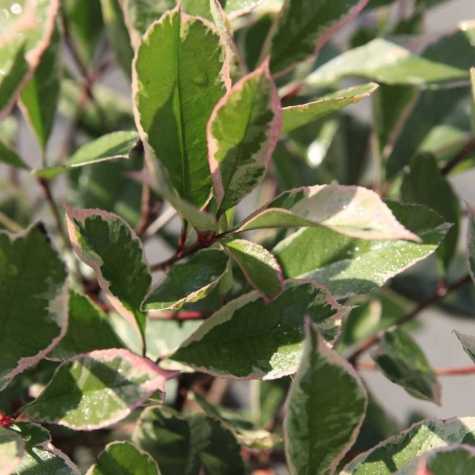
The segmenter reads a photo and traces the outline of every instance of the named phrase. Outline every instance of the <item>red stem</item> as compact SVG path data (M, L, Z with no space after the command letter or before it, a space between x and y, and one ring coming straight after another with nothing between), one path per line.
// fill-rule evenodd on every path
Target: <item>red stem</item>
M160 316L150 318L157 320L163 319L166 320L180 320L184 321L189 320L203 319L206 318L206 315L199 311L183 310L181 311L165 311L160 314Z
M417 318L422 311L441 301L450 293L458 289L471 281L471 276L468 274L449 285L439 286L434 294L427 299L421 302L410 312L394 323L393 327L399 327ZM366 340L348 357L348 361L355 366L358 359L361 355L377 344L378 344L382 337L383 333L379 333L370 337Z
M475 365L471 365L473 366L450 368L439 368L433 370L439 376L462 376L475 374ZM357 370L366 370L370 371L377 370L377 366L371 362L361 362L357 364Z

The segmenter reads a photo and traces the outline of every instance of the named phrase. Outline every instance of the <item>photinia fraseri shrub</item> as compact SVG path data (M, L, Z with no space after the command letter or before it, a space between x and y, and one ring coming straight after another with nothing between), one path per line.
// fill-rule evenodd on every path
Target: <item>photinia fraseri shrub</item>
M424 18L444 0L391 1L375 0L0 0L0 474L176 475L279 474L304 475L475 474L475 418L472 413L446 420L424 419L413 425L396 423L366 384L367 371L376 371L415 398L443 406L440 376L475 374L475 366L436 370L414 336L414 321L426 308L437 307L451 316L473 317L475 305L475 204L461 201L450 177L475 167L475 22L469 19L438 37L426 35ZM475 363L475 331L440 335L441 341L455 340Z

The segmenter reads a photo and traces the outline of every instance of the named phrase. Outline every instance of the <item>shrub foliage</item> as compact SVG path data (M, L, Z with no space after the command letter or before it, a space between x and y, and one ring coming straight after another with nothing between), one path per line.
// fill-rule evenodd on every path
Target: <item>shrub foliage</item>
M460 201L450 177L474 167L475 22L468 20L440 36L426 35L425 22L432 9L452 3L435 0L0 0L0 474L178 475L227 474L358 475L475 473L475 417L420 421L407 429L392 419L365 385L365 371L377 371L415 398L443 405L440 376L475 373L475 367L434 369L413 335L415 318L434 305L454 316L474 317L475 223L470 205ZM439 337L458 340L470 359L475 360L475 337L457 332Z

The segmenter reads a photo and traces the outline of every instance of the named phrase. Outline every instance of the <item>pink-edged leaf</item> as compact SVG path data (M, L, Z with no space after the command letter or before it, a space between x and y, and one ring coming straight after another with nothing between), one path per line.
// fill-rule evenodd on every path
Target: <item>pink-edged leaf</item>
M156 459L163 475L196 475L200 474L215 475L243 475L247 473L240 452L241 448L234 434L219 419L202 414L180 414L163 405L154 405L145 409L137 422L133 436L133 441Z
M240 80L216 105L207 126L208 148L208 159L211 172L215 196L221 213L235 205L256 186L263 176L279 137L282 125L282 109L276 88L269 71L268 61L264 61L260 67Z
M409 464L397 473L400 475L437 475L460 474L466 475L475 473L475 447L468 445L451 445L451 446L433 450L423 455Z
M21 2L5 1L2 6L7 7L0 23L0 49L2 53L0 57L0 119L6 116L17 99L20 92L30 78L40 61L42 56L49 44L52 37L60 4L60 0L30 0Z
M156 462L151 455L146 452L139 449L134 445L127 441L116 441L107 445L104 450L99 456L96 464L89 468L86 475L160 475L161 473Z
M284 192L263 208L246 219L235 232L241 232L255 229L279 227L300 227L323 226L352 237L364 239L408 240L419 241L418 237L400 224L389 208L374 191L359 186L327 185L317 185L310 187L303 187Z
M308 103L285 107L283 110L283 132L287 134L300 127L308 124L327 115L335 112L347 106L358 102L369 96L379 88L378 84L370 82L370 83L355 86L340 90L323 96L312 102Z
M2 357L0 361L0 390L4 389L16 375L33 366L50 353L63 337L67 330L69 293L67 287L67 273L63 263L53 247L42 225L38 224L19 234L12 236L6 233L0 232L0 322L2 329L0 336L0 345L2 349Z
M129 34L131 45L135 51L139 47L143 36L150 25L170 9L174 8L176 4L176 0L143 0L139 1L135 0L117 0L123 14L124 22Z
M150 360L139 356L125 349L111 349L109 350L100 350L78 356L66 361L59 366L50 382L38 398L23 408L22 414L30 419L62 425L77 430L94 430L111 425L123 419L157 391L163 392L166 380L175 374L161 369Z
M223 5L225 13L226 12L230 19L233 19L251 12L255 8L264 1L262 0L220 0Z
M304 0L286 0L275 25L270 33L267 43L271 53L271 69L273 73L283 74L299 62L304 60L313 55L344 25L356 17L367 4L369 0L318 0L314 1Z
M67 208L67 229L74 251L81 260L94 269L100 286L117 312L132 322L136 322L143 337L145 326L145 316L141 310L142 304L149 290L151 283L151 274L145 262L143 250L141 242L129 225L117 215L102 210L92 209L82 210Z
M234 239L224 243L225 250L238 265L249 283L263 294L264 298L271 300L279 295L283 289L284 280L282 271L280 266L273 254L259 244L242 239Z
M50 39L49 45L46 49L36 69L21 93L20 107L25 118L34 133L43 152L41 153L46 153L46 147L54 125L61 87L62 71L62 56L63 47L61 30L57 24Z
M286 454L291 475L310 474L334 474L339 464L356 439L364 419L367 403L366 391L357 374L348 362L330 348L314 325L307 321L304 351L299 367L290 389L287 402L287 413L284 424Z
M431 401L440 406L441 404L441 394L442 388L435 372L426 357L424 352L414 339L408 333L401 329L392 329L385 332L379 343L371 355L376 364L384 375L392 382L399 385L407 391L410 395L423 400Z
M19 465L24 454L25 446L23 439L16 432L9 429L0 427L0 475L10 475L15 472L16 469Z
M147 297L144 307L150 317L159 314L165 310L174 311L181 309L184 305L200 301L209 295L218 285L222 285L230 271L229 259L225 253L217 249L203 249L193 255L184 262L180 262L171 267L165 279Z
M405 469L416 458L431 450L447 447L456 444L470 443L475 435L475 417L464 417L441 420L424 420L417 423L405 430L383 441L366 452L362 453L355 457L344 467L339 475L353 475L366 474L389 475L402 473L406 474ZM392 463L388 464L389 459Z
M12 428L15 432L23 441L25 450L15 471L8 473L18 475L44 475L48 474L75 475L80 475L79 468L70 460L68 456L51 444L51 435L45 428L37 424L26 422L17 422Z
M145 148L147 160L161 166L162 171L181 198L201 208L208 199L211 191L211 180L207 160L206 125L215 105L230 87L229 66L223 37L212 23L204 19L187 15L179 5L174 9L169 11L149 27L137 52L133 66L133 87L135 121Z
M293 374L297 369L302 352L304 335L304 317L309 315L329 339L333 339L342 320L347 314L349 309L338 304L325 288L309 282L287 280L283 292L271 302L267 302L256 290L229 302L204 322L180 347L170 358L183 363L202 371L217 375L245 379L274 379Z

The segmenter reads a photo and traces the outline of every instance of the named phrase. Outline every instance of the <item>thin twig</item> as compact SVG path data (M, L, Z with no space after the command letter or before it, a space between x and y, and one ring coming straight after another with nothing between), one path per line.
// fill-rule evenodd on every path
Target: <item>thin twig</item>
M447 295L465 285L471 281L471 277L467 274L454 282L446 286L439 286L434 294L425 300L421 302L410 312L397 321L393 324L393 328L399 327L417 318L421 312L444 299ZM348 361L354 366L356 366L357 361L360 356L374 346L381 340L383 333L379 333L370 337L366 340L348 357Z
M152 205L152 194L150 190L150 187L144 184L142 188L141 209L139 222L136 228L136 234L140 237L144 236L148 228L154 219L154 214L152 210L153 206Z
M62 238L66 248L70 248L70 242L65 229L58 206L55 200L50 187L48 180L42 178L38 178L37 181L42 189L49 206L52 214L54 218L58 231Z
M151 271L154 272L162 271L166 270L178 261L193 254L204 247L198 242L197 242L188 248L184 249L181 255L175 254L169 258L165 260L152 265L151 267Z
M146 232L146 236L151 236L157 233L165 226L175 217L177 216L177 212L174 208L167 204L166 204L161 208L161 213L156 219L156 220L151 223Z
M174 255L169 258L165 260L152 265L151 267L151 271L154 272L162 271L166 270L174 264L184 258L192 255L198 251L209 247L217 241L222 235L199 235L198 240L193 244L187 248L180 249L182 248L179 244L178 250Z
M84 81L86 88L87 94L91 100L92 98L92 91L90 85L90 72L87 66L83 61L79 52L77 49L70 32L69 26L63 11L60 16L60 17L63 30L65 43L78 70Z
M475 366L467 366L469 367L449 368L440 368L436 370L436 374L440 376L461 376L475 374Z
M475 138L472 138L467 142L458 154L457 154L449 161L442 167L441 172L443 175L447 175L457 166L472 155L475 151Z
M178 244L177 253L176 252L177 257L181 257L185 249L188 232L188 222L184 220L181 233Z

